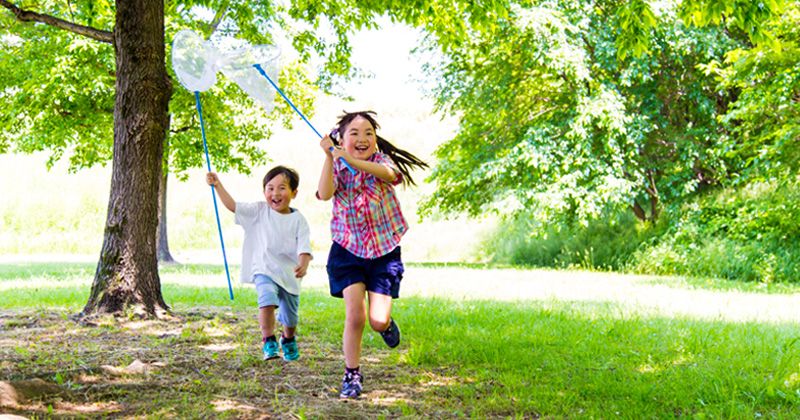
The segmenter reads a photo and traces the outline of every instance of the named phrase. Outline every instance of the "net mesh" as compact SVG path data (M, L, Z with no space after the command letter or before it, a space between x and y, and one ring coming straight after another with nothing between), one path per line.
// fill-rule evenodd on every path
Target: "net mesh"
M189 30L182 30L173 38L172 57L173 68L181 85L193 92L203 92L215 85L217 72L221 71L224 75L238 85L243 91L268 112L274 108L274 90L271 85L252 65L259 64L269 77L277 84L280 50L274 45L256 45L225 52L219 50L212 42L205 40L194 32Z

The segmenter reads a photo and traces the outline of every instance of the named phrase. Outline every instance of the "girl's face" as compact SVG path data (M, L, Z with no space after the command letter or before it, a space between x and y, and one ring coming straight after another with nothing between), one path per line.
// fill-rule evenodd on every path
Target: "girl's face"
M342 146L350 155L358 159L365 160L372 156L377 150L377 138L374 128L368 120L360 116L356 116L346 127L342 137Z
M264 189L264 195L269 207L280 213L287 214L291 211L289 207L291 200L296 196L297 190L291 190L289 181L284 174L279 174L268 181Z

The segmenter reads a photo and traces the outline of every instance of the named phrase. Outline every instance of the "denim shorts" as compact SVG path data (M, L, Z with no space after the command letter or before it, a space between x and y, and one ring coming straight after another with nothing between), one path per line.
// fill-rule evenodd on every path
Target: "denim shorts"
M296 327L298 322L299 314L299 296L289 293L268 276L261 274L255 274L254 279L255 285L258 297L258 304L259 308L270 306L278 306L277 320L285 327Z
M400 246L380 257L373 259L367 259L356 256L337 243L333 242L328 256L327 271L329 278L330 292L332 296L342 298L344 288L356 283L364 283L367 291L398 298L401 280L404 272L404 268L401 258L401 250Z

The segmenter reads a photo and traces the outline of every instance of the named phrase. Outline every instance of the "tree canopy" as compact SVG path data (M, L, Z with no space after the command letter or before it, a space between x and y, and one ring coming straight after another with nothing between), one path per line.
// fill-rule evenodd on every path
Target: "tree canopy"
M4 73L0 94L11 105L0 110L0 129L5 135L2 150L28 152L45 150L51 153L50 164L63 157L69 158L72 170L107 162L111 157L115 73L114 50L109 39L98 41L72 31L49 25L32 25L25 21L15 20L15 14L1 14L3 39L0 51L0 68ZM172 35L185 28L198 31L209 37L216 28L218 34L233 36L252 43L274 43L273 32L285 33L300 51L302 60L291 62L284 59L280 81L296 103L312 112L314 84L302 63L317 54L337 60L338 66L325 65L316 83L324 87L334 75L349 75L352 70L347 57L348 43L327 41L307 30L296 30L294 15L299 16L303 11L293 8L279 8L269 3L213 2L166 2L165 19L168 50ZM203 97L206 124L214 163L222 170L234 169L243 173L264 160L265 152L256 146L257 142L269 137L276 122L290 125L294 117L289 107L276 101L276 111L267 115L234 85L223 80ZM202 166L202 146L193 95L183 88L175 90L171 101L168 168L180 177L187 168ZM69 3L46 1L32 4L38 14L56 17L89 27L103 28L98 31L110 34L113 29L113 3L85 1ZM345 18L334 30L340 34L362 24ZM14 7L27 11L27 2L21 2Z
M775 47L788 42L786 27L776 23L776 19L789 19L778 2L630 2L567 1L517 2L497 24L443 50L445 62L429 71L442 81L435 93L439 110L460 116L460 127L456 136L437 150L438 163L431 177L438 187L424 204L424 211L465 212L474 216L487 211L511 215L533 210L545 217L562 217L583 222L611 208L630 208L641 220L655 220L663 204L743 176L742 165L756 156L739 145L745 126L743 116L757 106L747 92L760 68L747 67L739 57L750 57L752 62L769 50L790 62L793 47ZM763 127L774 135L778 126Z

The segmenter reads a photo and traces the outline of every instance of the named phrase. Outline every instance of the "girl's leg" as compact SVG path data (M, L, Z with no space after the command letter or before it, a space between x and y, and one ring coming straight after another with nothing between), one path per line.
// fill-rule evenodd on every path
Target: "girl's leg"
M266 306L259 308L259 313L258 318L263 338L269 337L274 335L275 327L275 310L276 306Z
M392 301L392 297L387 295L377 293L369 291L371 292L367 292L369 303L369 320L370 326L374 331L381 332L385 331L389 327L391 315Z
M343 338L343 349L346 367L353 369L359 367L362 342L362 336L366 321L365 292L365 287L364 283L356 283L349 286L343 290L343 297L345 302L346 314Z

